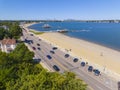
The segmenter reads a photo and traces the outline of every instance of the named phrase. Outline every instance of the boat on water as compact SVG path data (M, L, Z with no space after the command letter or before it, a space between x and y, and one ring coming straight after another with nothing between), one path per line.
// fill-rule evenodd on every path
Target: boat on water
M46 28L50 28L52 27L48 24L45 24L41 27Z
M62 33L67 33L69 31L65 29L66 30L57 30L57 32Z

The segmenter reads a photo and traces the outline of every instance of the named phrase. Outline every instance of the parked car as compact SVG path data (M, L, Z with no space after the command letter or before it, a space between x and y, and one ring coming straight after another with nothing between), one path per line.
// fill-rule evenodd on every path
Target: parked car
M51 50L50 53L55 54L55 52Z
M56 71L60 71L60 70L57 65L53 65L53 67Z
M67 54L64 54L66 55L63 57L67 58L71 55Z
M40 46L39 42L38 44L37 42L37 46Z
M37 48L33 47L32 46L33 50L37 50L35 49Z
M99 76L100 75L100 71L98 69L94 69L93 71L96 76Z
M51 59L53 58L49 55L47 55L48 60L49 59Z
M81 66L84 67L85 66L85 62L81 62Z
M27 39L25 37L25 42L27 42Z
M30 34L30 36L33 36L33 34Z
M51 48L54 50L55 50L58 48L56 47Z
M38 59L34 59L34 61L38 63L39 62L42 60L39 58Z
M93 70L93 66L89 66L88 69L89 72L92 72Z
M41 41L41 39L37 39L40 41Z
M78 58L74 58L73 61L74 62L78 62Z
M33 40L31 40L30 41L33 45Z
M28 44L32 44L28 41L27 42Z
M118 81L118 90L120 90L120 81Z
M36 49L41 50L41 48L39 47Z

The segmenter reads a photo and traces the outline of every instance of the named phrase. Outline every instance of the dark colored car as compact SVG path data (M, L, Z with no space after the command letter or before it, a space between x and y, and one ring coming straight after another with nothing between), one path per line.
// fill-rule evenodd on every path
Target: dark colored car
M65 58L68 58L70 55L69 54L65 54Z
M25 37L25 42L27 42L27 39Z
M29 44L29 40L25 39L24 42Z
M50 53L55 54L55 52L51 50Z
M74 62L78 62L78 58L74 58L73 61Z
M60 71L60 70L57 65L54 65L53 67L56 71Z
M26 43L31 44L29 41Z
M118 90L120 90L120 80L118 83Z
M30 34L30 36L33 36L33 34Z
M94 69L93 71L96 76L99 76L100 75L100 71L98 69Z
M38 44L37 42L37 46L40 46L39 42Z
M41 41L41 39L38 40Z
M33 47L32 46L33 50L37 50L35 49L37 48Z
M54 50L55 50L58 48L56 47L51 48Z
M41 60L39 57L38 59L34 59L35 62L40 62Z
M85 62L81 62L81 66L85 67L83 66L85 66Z
M33 45L33 40L31 40L30 41Z
M39 63L41 60L40 58L37 59Z
M39 47L36 49L41 50L41 48Z
M88 69L89 72L92 72L93 70L93 66L89 66Z
M47 55L48 60L49 59L51 59L53 58L49 55Z

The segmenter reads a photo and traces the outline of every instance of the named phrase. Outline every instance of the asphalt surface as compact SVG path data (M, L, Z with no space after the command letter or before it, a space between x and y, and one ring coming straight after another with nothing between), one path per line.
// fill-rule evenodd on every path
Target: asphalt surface
M117 87L117 81L116 81L110 77L106 75L103 73L100 74L102 75L96 76L93 72L89 72L88 69L88 65L85 65L83 68L80 64L81 61L83 61L79 59L79 61L77 62L73 62L73 60L75 57L70 56L67 58L64 57L65 54L69 54L68 52L64 52L59 49L59 48L56 50L54 50L55 54L50 53L50 49L51 51L54 46L53 46L49 43L48 43L41 39L41 40L39 40L40 38L34 35L35 34L31 35L31 32L26 31L28 30L23 30L23 34L22 38L23 40L27 39L27 41L31 41L32 39L33 43L27 44L29 43L25 42L30 49L35 53L35 58L37 59L41 59L41 63L42 61L50 70L51 71L56 71L53 69L53 65L57 65L59 67L60 71L58 72L63 73L66 71L69 71L74 72L77 76L78 77L83 80L94 90L118 90ZM49 55L53 58L52 59L48 59L47 56L48 55ZM35 51L33 48L34 46L36 49ZM40 50L37 49L39 46ZM40 44L40 46L36 45L39 44Z

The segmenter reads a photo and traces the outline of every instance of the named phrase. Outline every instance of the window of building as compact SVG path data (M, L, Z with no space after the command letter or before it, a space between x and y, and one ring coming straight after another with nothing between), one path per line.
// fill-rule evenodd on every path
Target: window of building
M7 44L6 47L10 47L12 45Z

